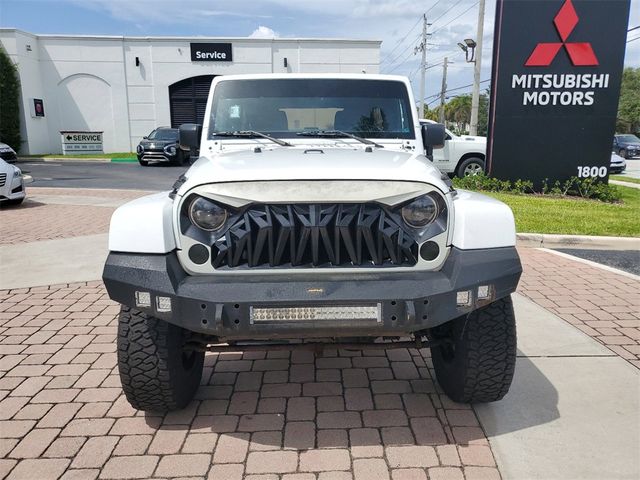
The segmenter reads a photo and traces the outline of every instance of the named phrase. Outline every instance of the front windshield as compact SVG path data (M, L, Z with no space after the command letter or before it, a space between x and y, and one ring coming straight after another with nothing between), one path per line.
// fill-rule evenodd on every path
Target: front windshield
M155 129L148 137L148 139L155 140L178 140L178 129Z
M365 137L380 138L414 139L413 120L407 90L403 82L359 79L262 79L258 80L235 80L221 81L215 88L208 136L215 137L215 132L258 131L280 138L295 138L298 133L322 130L338 130Z
M629 143L640 143L640 139L637 136L629 134L627 135L619 135L617 140Z

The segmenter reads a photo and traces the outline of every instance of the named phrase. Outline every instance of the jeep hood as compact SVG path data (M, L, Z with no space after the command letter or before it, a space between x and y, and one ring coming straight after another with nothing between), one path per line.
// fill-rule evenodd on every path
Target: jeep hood
M445 192L449 189L442 179L441 172L422 154L381 149L367 151L364 147L304 147L297 146L266 149L237 151L219 154L211 158L200 157L185 174L186 180L177 193L182 195L195 186L212 183L247 181L284 180L340 180L405 181L430 183Z

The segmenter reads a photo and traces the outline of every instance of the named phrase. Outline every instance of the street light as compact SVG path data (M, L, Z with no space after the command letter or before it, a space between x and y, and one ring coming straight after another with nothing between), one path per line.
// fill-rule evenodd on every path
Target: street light
M475 51L477 44L473 39L464 39L464 44L458 41L457 45L465 52L465 58L468 63L475 63Z

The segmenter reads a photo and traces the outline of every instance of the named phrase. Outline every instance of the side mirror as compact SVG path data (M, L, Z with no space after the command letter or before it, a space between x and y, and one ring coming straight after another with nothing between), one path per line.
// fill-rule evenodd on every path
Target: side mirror
M421 128L422 138L425 148L431 147L432 149L443 148L445 144L446 135L445 126L442 124L432 124L423 124Z
M199 146L202 130L202 125L196 124L182 124L179 128L179 144L181 149L190 152L190 157L197 157L198 155Z
M443 148L445 144L446 133L444 124L436 124L429 123L421 125L421 134L426 156L432 161L433 151L435 149Z
M144 140L148 139L148 136L144 136L142 137Z

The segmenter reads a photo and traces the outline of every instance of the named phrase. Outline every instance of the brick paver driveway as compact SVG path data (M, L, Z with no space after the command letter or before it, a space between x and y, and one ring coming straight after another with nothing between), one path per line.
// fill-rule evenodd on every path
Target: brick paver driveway
M307 352L260 352L208 354L201 388L188 409L166 415L150 415L132 409L123 397L116 366L116 317L119 307L108 299L100 282L0 291L0 479L175 478L323 480L344 479L500 479L489 444L471 407L450 402L434 382L428 350L364 351L329 351L317 358ZM520 249L525 270L519 291L600 341L638 366L639 346L638 281L534 249ZM136 197L133 192L43 189L29 191L53 203L3 211L3 221L11 221L13 234L0 238L0 243L15 243L17 230L21 242L105 232L113 206L96 206L95 197L107 199ZM91 232L77 227L85 216L92 219ZM59 196L82 195L73 206Z
M185 410L162 416L147 414L132 409L123 397L116 368L115 335L117 306L109 300L100 282L1 292L0 335L0 438L0 477L17 478L157 478L198 476L219 479L261 478L310 479L386 479L499 479L492 452L473 412L468 406L455 404L442 395L433 380L428 350L407 350L352 352L332 350L317 359L311 352L260 352L208 354L202 384L195 401Z

